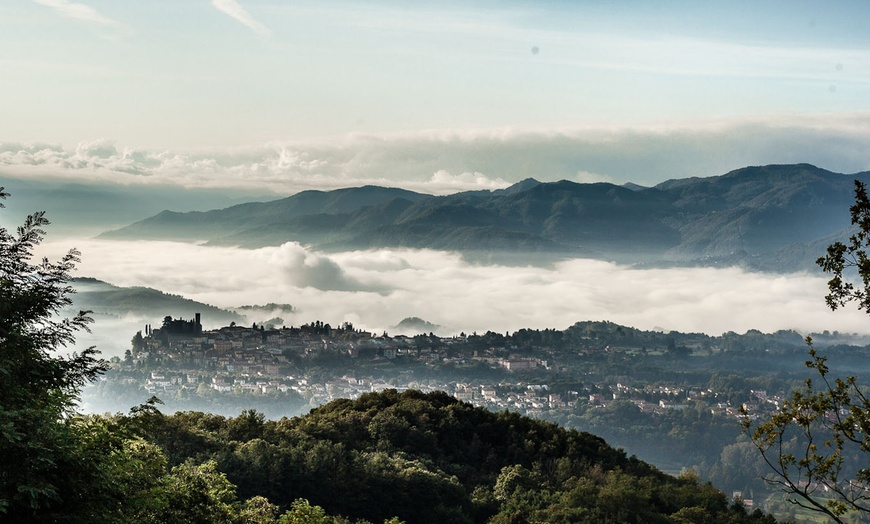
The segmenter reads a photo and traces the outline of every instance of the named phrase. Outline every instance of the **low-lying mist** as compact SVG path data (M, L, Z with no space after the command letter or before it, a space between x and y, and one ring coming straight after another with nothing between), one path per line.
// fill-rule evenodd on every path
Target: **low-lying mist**
M803 273L780 275L747 272L737 268L718 269L704 268L640 269L594 260L574 259L547 266L473 265L455 253L426 250L385 249L324 254L293 243L253 250L153 241L120 242L90 239L64 240L43 243L39 254L54 259L74 245L83 253L76 276L89 276L120 286L145 286L226 308L268 303L289 304L294 307L282 317L288 326L320 320L336 325L345 321L377 333L389 331L404 318L414 316L444 327L441 334L513 331L522 328L565 328L579 320L606 320L647 330L701 332L716 335L731 331L795 329L802 333L825 330L868 334L870 319L854 308L833 313L825 307L826 275ZM79 345L96 344L105 356L122 355L134 333L146 322L159 325L162 316L151 319L135 318L118 311L119 318L100 316L93 326L93 335L81 335ZM219 327L206 318L202 320L207 328ZM168 310L163 315L181 315Z

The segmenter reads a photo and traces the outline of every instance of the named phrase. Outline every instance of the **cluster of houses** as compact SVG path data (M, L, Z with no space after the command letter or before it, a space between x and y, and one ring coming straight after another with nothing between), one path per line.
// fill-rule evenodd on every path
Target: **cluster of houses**
M246 327L233 325L214 330L202 330L199 315L189 321L166 318L161 329L146 328L146 335L120 366L145 372L143 387L152 395L175 395L179 390L214 391L219 393L262 395L294 392L313 407L338 398L355 398L365 393L393 389L441 390L453 394L457 399L494 410L510 410L533 415L555 410L574 409L580 405L604 408L616 400L628 400L643 412L662 413L694 407L699 400L714 414L739 417L738 407L720 399L712 390L664 385L629 386L621 383L603 384L571 391L551 392L547 384L529 384L514 380L502 380L495 383L447 383L440 379L419 379L409 371L385 380L378 366L396 359L408 359L422 365L479 363L509 371L547 369L551 364L546 360L509 353L511 348L486 351L470 350L465 337L405 336L374 335L346 324L334 329L319 322L297 328ZM331 378L314 381L306 375L299 363L304 360L331 357L355 364L349 373L346 367L338 368ZM778 406L779 397L753 391L753 397L744 405L755 413Z

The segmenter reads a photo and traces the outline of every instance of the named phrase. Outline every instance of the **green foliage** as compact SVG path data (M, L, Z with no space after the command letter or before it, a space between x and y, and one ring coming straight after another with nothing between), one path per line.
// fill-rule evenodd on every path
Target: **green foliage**
M508 412L494 413L463 403L443 393L385 391L351 400L338 400L318 408L303 417L263 422L246 442L231 430L259 418L244 412L237 420L187 412L163 418L156 439L171 446L170 462L181 460L186 452L200 460L214 459L243 499L261 495L299 518L313 518L315 522L339 522L337 515L378 523L395 518L414 523L665 521L683 507L699 507L711 523L734 517L734 522L756 522L754 518L729 508L725 496L710 485L703 485L695 478L674 479L604 443L600 438Z
M533 473L521 465L517 464L512 466L505 466L501 471L496 481L493 491L494 498L501 501L507 500L519 490L527 490L539 484L540 480L535 478Z
M154 501L143 521L157 523L165 522L212 523L233 523L235 516L233 504L236 500L235 487L217 468L216 462L210 461L200 465L188 461L172 469L171 475L164 476L155 492Z
M105 367L93 349L66 356L55 353L73 342L75 331L86 329L91 320L84 311L69 318L57 318L62 309L73 304L69 296L75 291L67 284L80 254L73 249L55 263L46 259L33 263L33 249L42 241L48 221L41 212L28 216L15 235L0 227L0 384L0 457L4 458L0 470L0 512L19 519L61 505L70 499L70 479L74 483L92 477L87 470L64 471L64 467L79 464L75 456L81 443L77 441L76 425L68 420L82 386L96 377ZM9 195L0 188L0 200ZM71 474L81 475L85 478L69 479Z
M312 505L305 499L297 499L292 503L290 508L287 512L283 514L279 520L279 524L332 524L334 521L320 506Z
M870 491L866 487L870 482L870 468L867 464L866 454L870 449L870 401L858 385L855 377L831 380L825 358L817 354L808 338L810 360L806 365L818 372L818 381L807 379L803 388L794 391L792 395L770 419L754 424L749 413L745 413L744 427L752 429L752 439L774 475L767 480L790 495L789 500L800 507L821 512L838 522L844 522L841 517L852 511L870 514Z
M5 522L244 522L268 514L269 507L257 499L241 505L235 497L235 488L211 461L199 466L187 461L168 472L164 451L141 437L163 426L166 419L156 408L156 398L134 409L128 417L82 416L74 411L82 388L106 369L93 348L78 354L65 355L58 353L74 341L74 335L92 321L84 310L66 319L61 316L64 308L72 305L70 275L80 254L72 249L56 263L45 259L32 263L34 249L42 241L47 220L42 213L34 213L13 234L0 227L0 384L0 497L0 517ZM240 417L233 430L246 438L257 425L257 416ZM8 196L0 187L0 199Z
M833 311L851 301L857 302L859 308L870 313L870 258L866 252L870 244L870 201L865 184L855 179L855 202L850 208L851 222L853 226L857 226L857 231L849 237L848 245L838 241L827 247L827 254L817 260L817 264L827 273L833 274L828 284L829 293L826 297L826 302ZM856 273L861 283L856 287L849 277L851 273Z
M276 505L270 503L265 497L259 496L255 496L245 501L239 513L239 519L246 524L271 524L277 521L279 509Z

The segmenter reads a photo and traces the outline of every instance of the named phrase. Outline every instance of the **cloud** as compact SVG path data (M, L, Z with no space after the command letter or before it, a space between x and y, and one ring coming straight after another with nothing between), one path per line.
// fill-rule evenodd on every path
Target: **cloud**
M323 254L294 244L251 250L154 241L116 242L91 239L43 243L38 254L56 258L73 244L84 253L77 275L92 276L121 286L146 286L223 307L234 307L246 304L287 303L295 308L284 317L287 325L298 325L318 319L333 324L347 321L374 331L388 330L406 317L415 316L445 327L446 333L518 330L522 328L565 328L581 320L608 320L646 330L701 332L716 335L729 331L796 329L803 334L825 330L869 334L865 314L851 307L832 313L825 305L826 279L821 275L800 273L776 276L728 268L637 269L606 262L582 259L570 260L547 267L514 267L470 264L454 253L425 250L390 249ZM101 347L111 355L117 348Z
M510 183L500 178L492 179L481 173L477 172L472 173L466 172L457 175L453 175L445 170L437 170L428 181L420 185L429 192L438 194L474 190L489 190L502 189L509 186Z
M52 144L0 143L0 167L6 176L131 185L144 184L265 192L285 195L308 189L326 190L370 184L395 187L436 194L498 189L532 176L543 181L560 180L630 182L650 186L668 179L717 175L749 165L809 163L837 172L848 173L870 170L865 146L870 140L870 112L813 116L789 116L643 127L548 130L433 131L396 135L352 135L326 142L275 142L237 149L178 151L123 147L104 139L80 143L71 151Z
M322 16L345 27L404 34L412 47L424 34L426 38L445 36L445 47L483 38L514 47L517 42L534 43L512 58L526 63L529 57L552 66L593 73L615 71L626 73L728 79L789 80L823 82L823 71L834 69L835 63L855 64L855 70L848 68L848 82L865 85L869 82L868 67L870 55L862 46L843 46L841 40L828 40L822 45L813 45L820 34L801 33L797 40L780 39L791 32L783 26L777 32L759 31L764 25L777 23L765 13L754 13L758 29L752 30L745 20L722 20L716 31L703 31L703 24L689 29L684 22L693 16L685 8L681 13L684 17L651 17L639 14L637 20L629 21L609 9L595 14L584 8L577 8L569 30L560 29L557 24L528 24L529 20L541 17L552 19L563 18L573 10L560 2L557 7L502 6L498 11L468 7L446 10L437 6L415 5L414 16L408 16L408 8L391 8L342 10L338 7L313 7ZM506 60L503 55L464 45L467 55L477 50L485 59ZM839 15L845 19L863 15L863 10L843 10ZM733 13L719 12L719 16L731 17ZM284 8L299 11L298 5Z
M125 25L101 14L95 9L85 4L73 2L66 0L33 0L34 2L51 8L64 16L98 26L115 29L126 29Z
M616 183L612 177L607 176L596 173L592 173L587 171L578 171L574 177L574 180L579 183L595 183L599 182Z
M212 4L215 8L239 22L253 31L260 37L265 38L271 36L270 30L252 17L244 7L234 0L212 0Z
M303 288L312 288L323 291L371 291L384 292L385 286L380 289L366 286L348 276L344 270L335 262L325 255L318 254L306 249L296 242L288 242L273 250L266 250L270 260L279 270L284 279L293 286Z
M103 139L95 141L79 143L76 149L74 157L87 162L93 159L107 160L116 157L118 153L113 141Z

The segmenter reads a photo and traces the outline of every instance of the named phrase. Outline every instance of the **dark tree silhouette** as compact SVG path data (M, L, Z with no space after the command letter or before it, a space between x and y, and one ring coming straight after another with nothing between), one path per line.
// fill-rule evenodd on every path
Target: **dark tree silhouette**
M72 303L70 296L74 291L69 284L70 274L79 258L79 251L71 250L56 263L44 258L36 262L32 261L34 248L42 241L48 221L42 211L28 216L14 234L0 227L0 385L0 514L5 513L14 519L61 501L63 486L68 484L69 471L62 470L74 447L65 421L72 413L81 387L105 370L93 347L79 354L63 355L56 353L72 343L76 331L86 330L91 320L84 310L67 319L59 314ZM9 196L0 186L0 200Z

